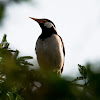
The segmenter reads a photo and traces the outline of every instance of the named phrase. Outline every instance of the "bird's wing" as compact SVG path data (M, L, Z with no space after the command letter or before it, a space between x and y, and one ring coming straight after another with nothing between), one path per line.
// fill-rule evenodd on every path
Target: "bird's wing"
M58 35L60 37L62 44L63 56L65 60L65 49L64 44L62 38ZM63 72L64 62L63 60L63 65L61 69L61 74Z
M35 46L35 54L36 52L36 44Z
M36 48L36 47L39 37L38 38L35 45L35 52L37 55Z
M58 35L60 37L62 44L63 52L65 58L65 51L64 44L62 38Z

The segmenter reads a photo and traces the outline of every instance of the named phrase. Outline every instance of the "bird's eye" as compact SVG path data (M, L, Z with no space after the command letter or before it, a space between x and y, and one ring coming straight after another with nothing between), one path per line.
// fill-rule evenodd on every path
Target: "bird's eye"
M45 21L47 20L43 20L43 23L47 22Z

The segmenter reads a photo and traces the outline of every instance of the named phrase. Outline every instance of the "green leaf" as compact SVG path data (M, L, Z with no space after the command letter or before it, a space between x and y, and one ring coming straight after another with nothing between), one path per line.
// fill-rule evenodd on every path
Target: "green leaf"
M23 100L23 98L19 95L17 95L16 98L16 100Z
M87 71L86 67L79 64L78 63L79 69L79 71L81 75L83 78L84 79L88 78L87 77Z
M8 42L6 43L5 44L4 48L8 48L9 47L9 43Z
M2 48L2 44L0 42L0 48Z
M11 52L14 52L14 59L16 60L18 58L19 52L18 50L14 51Z
M6 39L7 35L5 33L2 40L2 42L6 42L7 40Z
M33 59L33 57L29 56L25 56L23 57L19 57L18 59L23 61L24 60Z
M9 98L9 100L15 100L14 96L12 92L11 92L7 93L7 94Z

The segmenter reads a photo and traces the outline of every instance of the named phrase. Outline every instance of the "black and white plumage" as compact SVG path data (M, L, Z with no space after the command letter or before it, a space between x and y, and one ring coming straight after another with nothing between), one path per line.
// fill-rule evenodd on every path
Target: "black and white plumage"
M36 48L37 59L41 69L45 70L46 71L58 72L57 73L57 74L61 74L63 70L64 62L65 51L63 41L61 37L57 34L56 28L53 22L47 19L38 19L30 17L32 19L36 21L37 21L40 26L42 30L42 32L40 36L38 38L36 43L36 47L35 50Z

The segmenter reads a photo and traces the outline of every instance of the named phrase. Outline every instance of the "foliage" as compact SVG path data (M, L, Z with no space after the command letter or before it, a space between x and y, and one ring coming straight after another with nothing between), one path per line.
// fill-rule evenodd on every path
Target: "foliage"
M58 77L54 74L56 73L44 73L40 71L30 70L28 69L29 67L34 65L26 60L31 59L33 58L29 56L19 57L19 51L17 50L12 50L9 48L9 44L6 39L7 36L5 34L0 44L0 100L99 100L100 96L100 73L93 72L91 69L92 64L87 64L86 67L78 64L78 68L80 73L80 76L73 80L71 77L64 77L66 78ZM95 64L94 66L96 66ZM73 81L70 81L71 80Z
M16 94L19 93L21 88L22 88L22 84L27 80L23 80L27 78L26 74L28 73L28 66L32 66L34 65L30 63L26 60L28 59L32 59L33 58L29 56L19 57L18 58L19 51L17 50L13 51L15 50L10 50L9 48L9 44L6 39L6 34L5 34L0 45L0 96L2 100L6 100L9 97L10 100L15 100L12 98L20 98L20 100L22 100L20 95Z
M19 3L25 1L32 1L30 0L0 0L0 24L2 24L2 21L5 15L5 12L6 6L13 2Z

